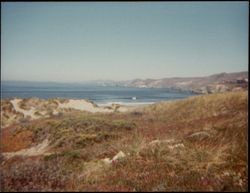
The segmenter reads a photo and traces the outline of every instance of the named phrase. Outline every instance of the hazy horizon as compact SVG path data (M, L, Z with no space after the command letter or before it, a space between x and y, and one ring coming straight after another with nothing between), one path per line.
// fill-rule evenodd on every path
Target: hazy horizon
M147 79L153 79L158 80L156 79L173 78L187 78L204 77L211 76L213 75L225 73L242 73L247 72L248 74L248 69L247 71L229 72L219 72L215 74L212 74L204 76L183 76L175 77L177 76L170 77L152 78L138 78L122 80L103 79L101 79L86 80L80 81L62 81L44 80L17 80L13 79L11 80L5 79L7 80L1 80L4 82L30 82L53 83L70 83L68 84L74 83L78 84L79 83L84 83L100 81L110 81L119 82L132 81L138 79L146 80Z
M121 81L137 79L156 79L176 77L191 77L206 76L226 72L226 73L248 71L248 24L249 2L110 2L7 2L3 2L1 6L1 80L10 81L66 82L79 82L101 80L108 80Z

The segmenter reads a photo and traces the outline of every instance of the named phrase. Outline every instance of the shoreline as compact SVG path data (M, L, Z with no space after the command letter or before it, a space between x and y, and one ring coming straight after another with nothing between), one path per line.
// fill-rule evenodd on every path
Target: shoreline
M96 101L83 98L63 98L59 97L53 98L47 98L31 97L27 97L23 98L19 97L1 98L1 101L5 101L22 100L30 100L49 101L84 101L91 104L95 107L104 108L110 107L115 105L115 106L134 107L141 107L154 104L161 102L172 101L189 98L189 97L193 96L197 96L196 95L192 95L190 96L181 98L177 98L161 100L152 102L148 102L142 101L143 102L138 101L130 102L118 101L116 100L112 101L100 102L96 102ZM73 106L75 106L74 104Z

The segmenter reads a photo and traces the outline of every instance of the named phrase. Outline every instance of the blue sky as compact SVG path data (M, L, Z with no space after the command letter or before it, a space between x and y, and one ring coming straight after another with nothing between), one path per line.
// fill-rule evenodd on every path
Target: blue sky
M153 78L199 76L210 75L214 73L244 71L248 70L248 18L249 2L243 2L122 2L63 2L59 3L45 2L6 2L1 4L1 74L3 80L69 81L69 82L102 79L125 80L137 78Z

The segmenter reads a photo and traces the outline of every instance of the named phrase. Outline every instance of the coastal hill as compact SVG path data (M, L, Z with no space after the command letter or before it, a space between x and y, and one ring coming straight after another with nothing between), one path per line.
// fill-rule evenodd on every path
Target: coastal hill
M1 129L1 149L0 160L1 182L0 191L124 191L239 191L248 191L248 161L247 157L248 131L248 91L234 91L228 92L194 96L189 98L175 101L162 102L134 109L130 111L121 112L112 110L107 111L94 105L87 101L77 101L89 108L90 112L80 109L71 109L76 106L70 100L64 101L53 100L15 99L4 101L2 112L9 111L4 119L9 125ZM13 115L25 118L21 122L9 121ZM39 111L35 111L35 105Z
M23 86L52 88L53 87L64 87L64 86L80 88L84 86L112 87L119 87L152 88L166 88L183 91L187 91L199 94L217 93L219 92L247 90L248 88L248 71L244 71L244 72L224 73L215 74L210 76L198 77L177 77L157 79L135 79L122 81L108 80L97 80L77 82L72 83L52 82L27 81L20 81L6 80L1 82L4 87L13 86L18 86L23 87Z
M127 86L131 87L148 88L170 88L183 90L187 90L192 92L204 94L211 93L222 92L236 90L247 90L248 86L248 72L236 72L234 73L225 73L215 74L210 76L200 77L183 77L185 78L179 77L170 78L156 79L147 79L145 80L141 79L137 79L130 82Z

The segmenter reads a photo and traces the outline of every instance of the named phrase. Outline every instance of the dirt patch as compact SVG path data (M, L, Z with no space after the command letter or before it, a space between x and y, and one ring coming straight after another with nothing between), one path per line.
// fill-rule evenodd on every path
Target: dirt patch
M14 156L34 156L43 155L47 150L48 145L49 143L48 139L45 139L43 142L33 147L27 149L23 149L19 151L15 152L11 152L3 153L3 156L7 159L8 159Z
M33 132L29 131L30 130L21 131L21 132L17 134L13 134L12 129L13 128L6 128L1 131L2 133L1 139L2 147L2 152L13 152L18 151L25 148L29 147L31 145L33 136Z

